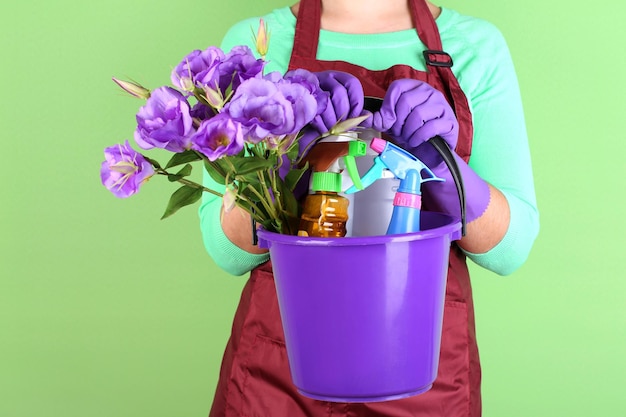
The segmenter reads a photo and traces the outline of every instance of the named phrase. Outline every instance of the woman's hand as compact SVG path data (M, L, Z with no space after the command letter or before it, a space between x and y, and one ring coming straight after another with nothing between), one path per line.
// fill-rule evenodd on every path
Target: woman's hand
M399 146L411 151L434 136L441 136L453 151L457 144L459 128L457 120L453 110L442 93L427 83L422 81L411 79L401 79L393 81L387 91L380 110L373 114L372 129L389 134Z

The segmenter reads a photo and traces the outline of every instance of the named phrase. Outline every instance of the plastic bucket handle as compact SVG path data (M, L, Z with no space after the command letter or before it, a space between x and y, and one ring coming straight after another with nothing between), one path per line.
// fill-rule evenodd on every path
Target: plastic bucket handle
M451 174L456 186L461 210L461 235L466 236L466 203L464 186L461 173L457 163L446 141L441 136L436 136L428 140L428 141L439 153L446 164ZM364 109L373 112L379 111L382 105L383 100L379 98L369 96L364 98Z

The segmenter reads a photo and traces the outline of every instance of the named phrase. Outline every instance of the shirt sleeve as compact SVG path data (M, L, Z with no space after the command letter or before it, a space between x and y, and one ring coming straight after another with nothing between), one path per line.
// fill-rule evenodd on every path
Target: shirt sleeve
M503 193L507 200L510 210L510 225L504 237L492 250L482 254L467 253L468 257L477 264L501 275L508 275L520 267L526 260L539 230L539 221L530 154L520 91L515 70L508 47L500 31L491 25L483 21L482 39L474 40L475 57L459 77L459 81L469 99L474 121L474 138L469 165L485 180Z
M203 242L206 250L219 268L232 275L243 275L269 259L269 254L252 254L240 248L230 241L224 232L220 222L222 202L222 198L209 193L203 193L202 201L199 209L200 225ZM254 49L250 28L254 24L258 25L258 19L248 19L237 24L228 31L223 40L221 46L224 51L229 51L234 45L247 45ZM203 177L203 183L206 187L223 193L225 186L214 181L205 171Z
M220 220L222 203L222 198L208 193L204 193L199 210L201 232L205 248L216 264L219 267L229 274L238 276L243 275L269 259L269 254L253 254L246 251L233 244L224 233ZM223 192L225 187L213 181L205 171L204 176L204 185L217 191Z

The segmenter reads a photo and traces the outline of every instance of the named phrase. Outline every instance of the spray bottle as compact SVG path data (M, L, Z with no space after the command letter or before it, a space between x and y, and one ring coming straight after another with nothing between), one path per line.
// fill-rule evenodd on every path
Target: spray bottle
M304 200L300 222L298 236L321 237L343 237L346 233L346 224L348 220L348 212L349 200L345 197L338 194L342 191L342 161L356 189L363 189L355 161L355 156L365 155L367 149L365 142L357 140L339 142L321 142L315 145L306 156L303 162L308 162L312 168L311 191Z
M379 154L374 160L374 164L362 178L363 187L367 187L379 179L384 177L385 170L390 171L400 182L393 201L393 210L387 231L387 235L416 232L420 230L421 188L421 183L429 181L445 181L438 177L419 159L405 150L391 143L379 138L374 138L369 147ZM352 186L345 192L349 194L356 192L359 188Z

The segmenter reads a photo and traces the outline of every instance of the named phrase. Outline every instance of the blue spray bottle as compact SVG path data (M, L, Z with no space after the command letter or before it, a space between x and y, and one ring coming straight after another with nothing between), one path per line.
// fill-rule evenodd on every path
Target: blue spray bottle
M445 181L438 177L419 159L405 150L391 143L379 138L374 138L369 147L379 154L374 160L374 164L361 179L363 187L367 187L382 177L384 170L389 170L400 182L394 198L394 207L389 225L386 234L395 234L416 232L420 230L421 190L421 184L430 181ZM357 187L351 187L345 193L352 193L358 191Z

